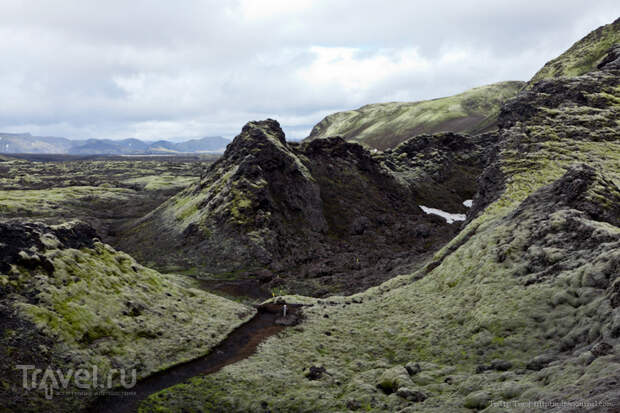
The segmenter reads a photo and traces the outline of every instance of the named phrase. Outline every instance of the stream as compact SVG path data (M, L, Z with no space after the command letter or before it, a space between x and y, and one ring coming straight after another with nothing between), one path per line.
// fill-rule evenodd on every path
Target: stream
M300 305L292 304L287 305L287 319L282 318L283 304L264 304L257 307L257 314L251 319L233 331L207 354L201 357L166 369L138 381L134 387L123 391L136 393L132 396L103 396L96 399L84 412L93 413L133 413L137 411L140 402L152 394L180 383L195 376L212 374L224 367L248 357L255 352L259 344L267 338L283 330L285 326L281 324L276 324L276 319L289 325L295 324L299 317L299 311Z

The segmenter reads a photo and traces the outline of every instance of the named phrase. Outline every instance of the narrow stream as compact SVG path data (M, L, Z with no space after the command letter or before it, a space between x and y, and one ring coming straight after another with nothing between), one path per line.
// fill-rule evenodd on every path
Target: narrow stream
M254 353L261 342L284 329L283 325L276 324L276 320L282 317L282 304L265 304L257 307L258 312L253 318L236 329L223 341L211 350L209 354L185 363L177 365L152 375L140 381L132 388L125 391L136 393L132 396L103 396L95 400L85 412L92 413L131 413L136 412L140 402L156 392L180 383L194 376L211 374L228 365L248 357ZM300 305L288 304L286 322L293 322L298 319Z

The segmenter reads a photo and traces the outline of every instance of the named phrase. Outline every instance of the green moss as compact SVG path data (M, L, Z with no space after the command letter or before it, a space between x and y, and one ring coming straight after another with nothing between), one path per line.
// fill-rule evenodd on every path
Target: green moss
M136 185L143 189L148 191L181 189L189 186L197 181L198 177L170 175L154 175L128 179L121 182L124 184L131 185Z
M252 200L246 197L246 195L241 190L233 189L232 192L232 199L229 206L231 214L233 218L235 223L242 225L249 223L249 217L245 214L245 210L252 206Z

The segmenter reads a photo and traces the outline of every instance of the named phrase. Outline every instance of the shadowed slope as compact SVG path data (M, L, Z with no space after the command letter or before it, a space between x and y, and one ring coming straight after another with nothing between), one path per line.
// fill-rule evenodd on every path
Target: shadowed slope
M57 412L77 411L95 397L90 387L98 379L99 384L106 382L107 375L114 369L136 370L136 377L142 378L162 368L205 354L231 331L255 313L252 309L200 290L194 281L175 275L165 275L139 265L129 256L99 242L93 229L79 222L50 226L39 223L0 223L0 333L1 411L38 412L42 411ZM76 382L69 379L69 387L60 388L58 381L39 379L55 392L69 393L46 401L44 387L27 390L22 387L22 372L16 369L16 365L29 365L33 368L59 370L65 375L77 369L98 369L98 376L85 378L88 389L76 387ZM118 373L112 384L118 385Z

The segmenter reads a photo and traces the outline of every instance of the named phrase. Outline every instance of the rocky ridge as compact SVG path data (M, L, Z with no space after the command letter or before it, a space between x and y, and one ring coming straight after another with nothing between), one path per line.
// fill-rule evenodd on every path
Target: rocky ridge
M236 277L258 277L271 287L280 286L300 293L321 295L336 291L350 293L363 290L392 276L412 269L450 238L458 230L458 224L449 225L441 218L423 213L419 205L442 208L444 202L456 212L466 210L462 202L475 193L475 174L480 172L481 165L465 165L485 148L481 141L455 135L434 138L422 137L391 153L372 153L358 144L347 142L337 137L296 144L286 142L282 131L275 120L248 123L227 149L223 157L211 167L202 182L189 187L125 231L121 246L143 261L159 265L195 266L198 273L225 274ZM443 197L432 198L432 190L452 184L455 179L465 182L457 192L443 191ZM445 145L459 148L461 155L447 156L439 164ZM173 256L160 254L160 248L175 252ZM428 154L420 159L423 146ZM412 146L420 150L406 152Z
M564 76L578 76L589 72L596 69L598 65L603 64L603 60L608 56L609 49L620 42L620 17L612 23L600 27L578 41L565 52L561 55L545 64L533 77L530 82L530 86L541 80L551 78L556 78Z

